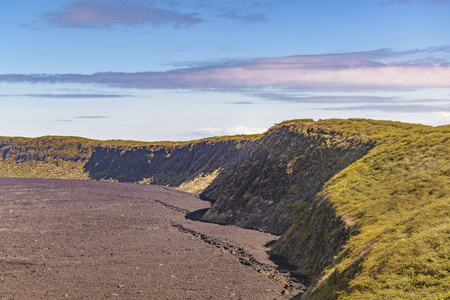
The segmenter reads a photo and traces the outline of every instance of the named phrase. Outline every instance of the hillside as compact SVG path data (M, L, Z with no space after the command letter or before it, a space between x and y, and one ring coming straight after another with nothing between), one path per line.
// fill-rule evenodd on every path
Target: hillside
M308 120L298 122L281 124L271 129L259 140L232 175L222 179L226 183L226 189L216 197L209 197L216 200L214 207L205 214L204 220L237 225L250 228L261 229L277 234L281 234L287 230L292 222L293 212L309 207L315 196L322 189L324 184L336 174L366 154L373 146L373 142L356 137L344 136L339 131L333 131L323 128ZM216 187L214 181L210 188L206 188L202 195L208 197L209 193ZM226 174L221 174L216 180L220 180Z
M273 252L286 258L297 267L298 274L309 277L313 283L303 298L322 299L444 299L450 296L450 136L450 126L433 127L395 122L352 119L348 120L293 120L278 124L261 136L216 138L182 143L149 143L114 141L103 142L71 137L46 137L35 139L0 137L0 176L71 178L138 182L168 185L199 193L203 198L215 201L211 209L203 216L204 220L259 229L282 235L272 248Z
M49 136L37 138L18 138L0 137L0 176L10 177L81 179L92 179L125 182L150 183L179 187L182 183L185 190L191 190L190 181L206 185L226 167L247 153L254 141L259 136L255 136L237 136L212 138L188 142L141 142L116 140L108 141L98 141L75 137L67 137Z
M367 139L376 141L376 146L365 156L332 178L307 210L297 213L295 222L274 247L276 252L287 257L299 267L299 273L316 277L324 266L328 264L317 285L309 291L309 297L316 299L336 298L339 294L339 299L444 299L450 297L450 176L450 125L436 128L391 122L355 121L323 121L322 125L334 130L343 130L349 135L357 134ZM335 258L327 251L340 245L344 246Z

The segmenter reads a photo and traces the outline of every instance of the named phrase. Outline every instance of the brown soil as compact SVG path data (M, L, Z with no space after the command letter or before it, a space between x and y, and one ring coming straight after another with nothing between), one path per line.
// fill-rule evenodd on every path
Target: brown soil
M279 272L276 265L270 261L265 246L277 238L267 233L235 227L194 221L184 218L188 213L207 208L211 205L193 195L160 186L88 181L0 178L0 299L287 299L303 292L304 286L284 272Z

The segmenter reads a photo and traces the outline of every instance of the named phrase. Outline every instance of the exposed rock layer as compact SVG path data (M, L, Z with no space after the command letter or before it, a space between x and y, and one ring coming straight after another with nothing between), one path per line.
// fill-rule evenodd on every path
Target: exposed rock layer
M250 140L239 141L230 139L221 141L203 141L176 146L164 145L155 145L135 147L123 147L113 148L105 146L95 148L92 155L85 165L85 170L92 179L109 179L126 182L138 182L146 179L150 182L154 184L174 186L176 187L195 178L200 174L209 174L232 163L248 153L254 142Z
M215 202L210 210L192 212L196 219L259 229L283 235L271 249L297 266L298 274L313 278L313 284L305 296L320 299L330 299L351 294L350 299L373 298L417 297L437 293L443 298L447 298L445 283L450 276L446 264L450 219L448 215L450 132L450 126L433 127L395 122L354 119L350 120L295 120L279 124L260 137L219 138L179 143L100 142L76 138L47 137L36 139L0 138L0 176L78 178L161 184L196 190L194 185L205 187L200 196ZM417 270L413 277L407 270ZM434 269L428 272L431 261ZM402 249L394 254L392 249Z
M204 216L203 220L229 224L234 224L244 227L264 230L277 234L281 234L287 230L292 222L292 217L310 208L310 204L326 182L337 173L367 153L374 145L369 142L363 142L359 139L344 138L338 134L311 127L299 128L291 124L276 127L270 131L254 145L251 151L234 170L233 174L219 175L218 180L227 181L226 188L217 198L215 204ZM202 195L211 198L215 197L208 196L215 191L207 188ZM218 186L213 184L211 188Z
M201 194L202 198L214 201L214 206L201 218L206 221L238 225L242 227L262 230L277 234L285 234L274 250L298 265L300 275L317 276L333 259L350 235L351 230L345 227L343 221L336 217L325 199L318 204L313 201L329 179L368 152L375 144L356 137L348 138L339 133L317 126L310 119L299 122L287 123L276 126L259 138L214 139L175 144L166 143L132 146L74 138L46 137L35 139L0 139L0 146L4 164L11 161L24 168L31 168L29 162L52 165L54 169L65 168L64 163L74 163L72 172L83 172L89 179L148 183L178 187L202 175L221 172ZM57 171L53 176L47 172L44 177L61 177ZM299 231L311 230L299 238ZM297 216L296 226L289 229L294 220ZM333 234L320 235L324 230ZM331 247L323 247L325 243L331 243ZM322 239L316 236L328 237Z

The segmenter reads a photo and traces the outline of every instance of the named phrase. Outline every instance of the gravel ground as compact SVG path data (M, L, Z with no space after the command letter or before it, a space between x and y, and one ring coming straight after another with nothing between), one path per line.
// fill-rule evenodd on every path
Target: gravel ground
M266 245L277 238L273 235L252 230L188 220L184 216L190 212L207 208L211 205L193 195L160 186L90 181L39 179L0 178L0 299L288 299L301 292L304 288L300 283L277 271L275 266L268 258Z

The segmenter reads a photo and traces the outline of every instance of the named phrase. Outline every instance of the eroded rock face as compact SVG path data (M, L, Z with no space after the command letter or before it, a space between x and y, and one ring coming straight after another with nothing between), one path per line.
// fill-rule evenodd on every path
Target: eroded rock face
M328 180L366 154L375 144L355 136L350 137L316 125L312 122L295 122L275 126L259 139L231 139L198 141L173 145L169 144L134 146L76 143L68 147L61 141L61 148L67 153L61 156L62 151L49 145L12 147L9 141L2 143L3 157L22 162L37 160L47 164L51 163L64 168L60 160L75 161L81 174L91 179L149 183L176 187L195 184L214 173L214 180L202 184L208 185L201 194L202 198L216 202L201 218L205 221L237 225L243 227L263 230L283 236L272 248L275 253L281 255L297 266L299 273L312 278L318 276L323 269L331 263L356 228L349 227L337 216L324 195L317 197ZM15 154L7 153L11 148Z
M231 174L224 173L215 179L221 181L221 185L226 186L211 209L203 216L203 220L229 224L233 224L248 228L260 229L277 234L283 234L293 222L293 216L299 214L309 208L315 197L322 189L324 185L329 179L355 161L362 157L372 148L373 144L356 139L343 138L340 134L315 128L299 129L290 124L276 127L270 131L256 144L248 155ZM210 188L202 194L207 197L214 192L214 181Z
M248 140L241 141L233 140L225 140L223 141L206 141L176 146L164 146L120 147L115 148L109 147L97 147L84 167L89 176L94 179L110 179L125 182L138 182L144 180L154 184L174 186L176 187L193 179L201 174L209 174L228 165L248 153L254 141Z
M432 227L447 222L448 215L434 213L447 211L448 181L449 126L442 126L437 128L394 122L354 119L350 120L294 120L281 123L259 137L214 138L205 140L179 143L150 143L104 142L75 138L46 137L35 139L0 137L0 176L13 177L81 178L161 184L198 191L204 199L216 200L211 209L205 213L206 207L189 213L191 220L203 220L265 230L281 235L277 243L271 245L271 250L296 265L299 273L314 281L304 297L311 295L315 299L330 299L343 292L351 292L349 283L356 277L360 282L390 282L390 274L400 275L401 282L407 282L402 292L405 298L420 291L422 295L433 294L436 281L441 285L441 295L445 295L446 277L432 279L433 284L417 286L416 281L409 273L409 258L417 259L416 255L428 241L428 230L434 228L433 246L426 251L434 251L432 256L442 258L446 244L441 238L443 227ZM408 251L403 253L404 263L389 249L396 249L407 243ZM377 291L378 298L399 291L391 285ZM379 262L376 272L371 272L363 262L366 259ZM353 290L370 298L374 289L363 287ZM373 240L372 228L384 233ZM428 264L428 252L420 256L424 265ZM445 272L446 262L442 259L439 269ZM375 251L370 250L379 243L383 245Z

